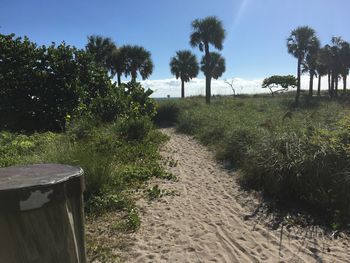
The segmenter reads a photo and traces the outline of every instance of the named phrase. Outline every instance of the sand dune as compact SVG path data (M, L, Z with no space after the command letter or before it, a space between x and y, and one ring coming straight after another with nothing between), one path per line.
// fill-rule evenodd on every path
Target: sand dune
M172 173L179 177L178 182L160 182L160 188L175 191L176 195L165 196L157 201L149 202L145 200L140 200L139 205L142 209L142 227L135 235L135 244L130 262L276 262L350 262L350 243L346 236L333 240L324 234L322 230L308 231L296 228L281 230L280 227L274 230L266 226L265 222L254 218L247 219L246 215L251 214L255 206L259 205L259 200L255 197L242 192L237 184L236 179L214 161L213 157L206 149L189 136L175 133L173 129L164 129L163 132L169 135L171 139L164 148L162 153L165 159L173 158L178 164L166 168Z

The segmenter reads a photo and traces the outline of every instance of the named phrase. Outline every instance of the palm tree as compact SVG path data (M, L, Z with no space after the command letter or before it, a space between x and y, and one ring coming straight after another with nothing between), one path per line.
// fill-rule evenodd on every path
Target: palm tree
M302 26L304 27L299 27L292 31L290 35L287 39L287 44L288 52L294 56L297 60L297 87L297 91L295 101L298 105L300 95L301 77L301 66L304 61L306 56L318 40L316 33L313 29L307 26Z
M136 46L126 45L121 48L123 50L125 58L125 64L124 72L125 76L131 75L132 81L136 81L138 72L139 73L144 81L146 79L152 74L153 70L153 63L151 57L151 53L140 46Z
M333 58L332 53L331 46L327 44L327 45L320 49L319 56L318 61L319 59L319 64L324 66L326 70L326 73L328 77L328 87L329 95L332 96L332 64Z
M121 77L124 72L125 74L126 66L126 52L125 47L122 47L120 48L114 52L113 57L113 62L112 66L113 70L113 73L117 75L118 86L119 85L121 85Z
M209 48L209 45L213 45L217 50L222 50L223 46L223 41L225 37L225 31L223 28L222 23L218 18L213 16L210 16L203 19L197 19L192 22L192 27L193 31L190 37L190 43L193 48L198 46L201 52L205 51L205 64L209 66L211 59ZM210 104L211 90L211 80L212 76L211 72L207 72L206 79L206 102Z
M102 66L108 71L112 71L113 58L113 54L116 52L117 48L115 44L112 40L111 38L105 37L98 35L90 35L92 36L88 36L88 42L86 46L86 51L93 55L95 61Z
M210 61L209 66L207 63L206 56L203 56L201 62L200 61L201 69L206 77L207 77L209 74L211 78L217 79L222 76L226 69L225 66L225 60L219 53L215 52L210 52Z
M339 56L340 62L340 74L343 80L343 91L346 92L347 84L347 75L349 74L350 62L350 44L347 42L343 40L342 40L340 44L340 48L339 52L340 58Z
M314 75L315 77L317 72L316 70L317 64L317 60L320 47L320 43L318 39L316 38L310 46L310 48L305 58L305 60L302 64L303 68L302 72L309 72L310 77L309 88L309 96L312 96L313 94L313 83Z
M345 76L343 75L347 76L347 65L346 67L347 62L345 57L347 46L345 41L340 37L332 37L331 41L331 45L326 45L327 53L327 60L331 78L330 83L331 87L330 88L330 95L333 96L338 96L338 83L340 76ZM346 77L345 78L345 89L346 87Z
M184 87L184 83L190 81L190 79L195 78L198 74L199 68L196 56L189 51L187 50L181 50L183 51L178 51L176 52L176 56L172 57L170 64L171 73L176 76L177 80L179 77L181 80L181 98L185 97Z
M328 69L327 70L327 65L322 63L322 60L321 55L323 51L322 50L324 49L320 49L317 60L316 65L316 71L318 79L318 84L317 95L320 96L321 92L321 80L322 76L323 76L327 75Z

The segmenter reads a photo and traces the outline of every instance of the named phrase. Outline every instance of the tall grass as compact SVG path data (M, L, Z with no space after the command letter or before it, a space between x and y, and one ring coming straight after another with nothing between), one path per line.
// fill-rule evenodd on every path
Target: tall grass
M331 222L350 223L350 209L350 107L344 102L331 101L326 98L317 98L302 102L299 108L292 108L293 98L288 95L282 95L274 98L263 96L251 96L231 98L223 97L214 99L212 105L207 105L201 100L193 98L181 101L163 102L160 106L164 113L170 102L172 108L177 108L178 115L176 119L177 129L182 132L193 135L215 152L218 159L230 163L232 167L240 170L242 184L258 189L262 189L267 194L281 201L298 202L314 208L324 213Z
M160 176L165 174L159 163L160 157L157 149L167 137L155 130L149 118L141 118L137 120L130 119L107 125L90 124L85 120L75 123L64 133L59 134L51 133L46 133L27 135L4 132L0 132L0 167L23 164L38 163L58 163L81 166L84 171L86 186L84 196L87 212L91 215L100 214L109 209L124 209L135 213L132 194L130 196L130 190L139 188L145 181L154 176ZM128 133L130 129L138 132Z

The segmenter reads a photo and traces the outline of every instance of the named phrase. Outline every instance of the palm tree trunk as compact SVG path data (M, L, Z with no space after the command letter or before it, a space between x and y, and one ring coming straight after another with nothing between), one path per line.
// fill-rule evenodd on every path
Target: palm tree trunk
M331 75L331 81L330 92L330 96L333 97L335 95L334 92L335 78L333 72Z
M136 82L137 74L137 72L135 71L133 71L131 72L132 82Z
M319 73L318 78L318 90L317 95L320 96L321 88L321 76Z
M300 93L301 79L301 58L298 58L297 69L297 89L295 101L295 104L298 104L299 102Z
M331 93L331 76L329 70L328 72L328 86L329 96Z
M181 98L184 98L185 96L184 84L184 80L181 80Z
M118 86L122 85L121 84L121 73L117 73Z
M337 98L338 94L338 76L336 76L335 81L335 95Z
M344 74L342 78L343 78L343 89L344 93L346 93L347 85L347 74Z
M313 96L313 80L314 74L312 71L310 74L309 90L309 95L310 97Z
M208 72L210 61L209 44L207 43L205 43L205 50L206 64L207 72L205 73L206 81L206 103L209 104L210 104L211 94L211 74L212 73Z

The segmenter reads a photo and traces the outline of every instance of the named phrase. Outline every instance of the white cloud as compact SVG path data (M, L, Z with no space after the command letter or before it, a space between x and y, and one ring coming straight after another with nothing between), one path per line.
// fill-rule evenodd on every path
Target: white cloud
M171 97L181 97L181 85L180 80L173 78L168 79L150 80L141 81L142 85L146 88L151 88L154 92L151 96L155 98L167 97L168 94ZM236 94L248 94L265 93L269 92L268 90L261 88L261 86L263 79L251 79L253 80L238 78L234 78L226 80L229 82L233 81L233 86L236 90ZM196 78L185 84L185 96L205 95L205 79ZM222 79L217 80L212 80L212 95L232 95L233 93L231 87ZM305 75L306 76L302 76L302 89L308 89L309 81L309 77ZM327 89L327 78L323 76L322 81L322 89ZM314 89L317 90L317 78L314 81Z

